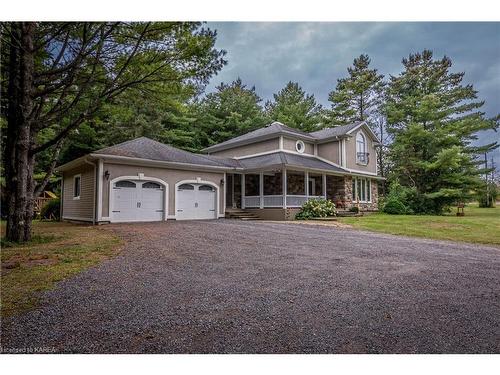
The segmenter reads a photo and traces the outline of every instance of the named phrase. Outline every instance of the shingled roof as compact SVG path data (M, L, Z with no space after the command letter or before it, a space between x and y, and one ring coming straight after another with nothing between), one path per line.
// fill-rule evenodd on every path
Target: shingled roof
M118 156L144 159L168 162L207 166L218 167L225 167L234 168L238 167L238 162L233 159L210 156L206 155L196 154L167 145L145 137L142 137L128 141L93 152L93 154Z
M271 135L287 134L305 139L314 140L314 137L310 134L287 126L279 122L274 122L270 124L263 127L242 135L228 140L224 142L208 147L201 151L208 152L213 152L217 150L226 148L229 146L236 145L240 143L245 143L254 139L265 138Z
M337 136L341 136L345 135L350 131L355 128L359 125L363 123L361 122L354 122L354 123L346 125L338 126L327 128L321 129L321 130L309 133L309 134L317 139L323 139Z
M245 169L256 169L280 166L285 165L289 167L295 167L313 169L335 172L345 173L347 171L342 168L333 165L311 156L305 156L283 152L277 152L270 154L262 155L248 158L240 159L239 160L240 165Z
M326 128L310 133L304 132L287 126L279 122L274 122L266 126L242 135L203 149L202 152L215 152L240 145L252 143L261 139L273 138L271 136L286 135L313 142L334 137L340 137L345 135L363 123L364 122L355 122L351 124Z

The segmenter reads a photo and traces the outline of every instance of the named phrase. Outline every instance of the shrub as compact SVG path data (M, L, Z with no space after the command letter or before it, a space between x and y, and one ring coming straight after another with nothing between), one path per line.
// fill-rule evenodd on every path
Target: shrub
M42 208L40 214L41 219L52 220L59 220L60 218L60 200L58 197L47 202Z
M351 206L349 209L350 213L351 212L359 213L359 207L355 206Z
M407 213L407 209L405 205L399 200L396 198L392 198L387 200L384 206L383 211L386 213L396 215L402 215Z
M331 200L323 199L311 199L306 202L302 205L301 210L296 216L296 219L300 219L302 220L311 218L336 216L336 209L335 205Z

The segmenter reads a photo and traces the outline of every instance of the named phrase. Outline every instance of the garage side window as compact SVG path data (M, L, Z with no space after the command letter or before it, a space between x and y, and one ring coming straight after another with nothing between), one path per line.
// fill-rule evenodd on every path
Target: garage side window
M206 185L202 185L198 187L199 191L213 191L215 190L212 186Z
M149 189L157 189L161 190L163 186L157 183L151 182L147 182L142 185L142 188Z
M73 179L73 199L77 200L80 199L81 191L81 175L79 174L77 175L75 175Z
M124 180L123 181L119 181L115 183L115 188L135 188L136 186L135 182Z

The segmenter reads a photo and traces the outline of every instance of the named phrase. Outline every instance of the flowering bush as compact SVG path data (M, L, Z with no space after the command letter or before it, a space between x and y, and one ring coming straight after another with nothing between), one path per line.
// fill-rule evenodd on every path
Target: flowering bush
M327 217L336 216L336 209L335 205L331 200L323 199L311 199L306 202L302 205L301 210L296 216L296 219L304 220L305 219L323 217Z

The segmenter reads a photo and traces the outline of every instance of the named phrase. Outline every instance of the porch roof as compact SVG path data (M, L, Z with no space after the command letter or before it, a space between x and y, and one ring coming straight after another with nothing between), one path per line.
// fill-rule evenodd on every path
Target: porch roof
M246 158L239 160L240 165L245 169L249 170L256 169L262 169L280 166L293 167L308 169L321 170L327 172L335 172L344 174L348 172L342 168L332 165L312 156L305 156L283 152L277 152L269 154Z

